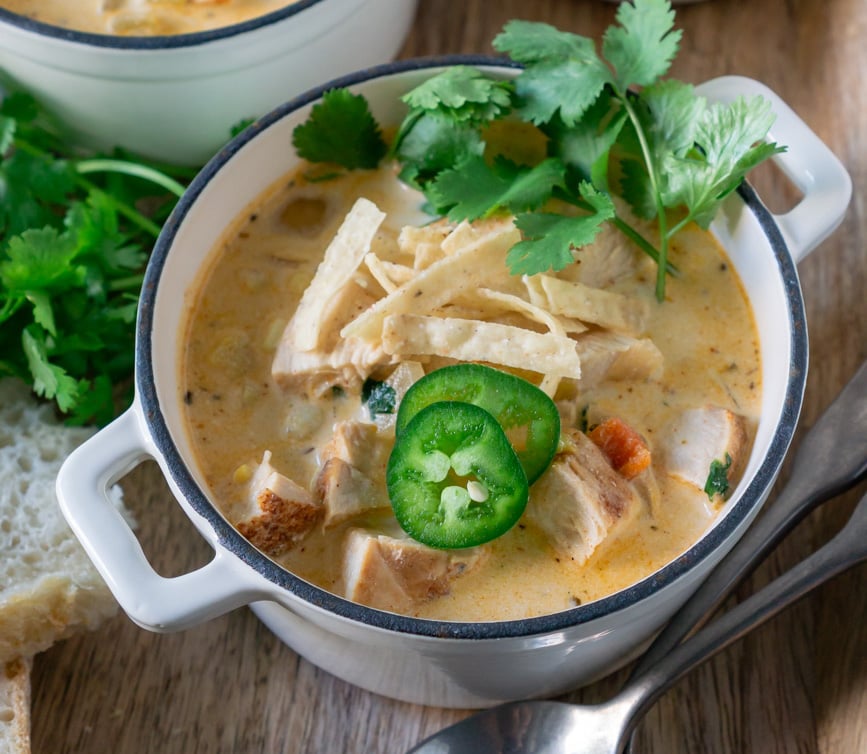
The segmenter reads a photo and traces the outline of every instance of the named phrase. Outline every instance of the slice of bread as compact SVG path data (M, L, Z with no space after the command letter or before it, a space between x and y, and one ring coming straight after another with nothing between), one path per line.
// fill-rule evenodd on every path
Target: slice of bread
M29 754L30 750L30 661L18 659L0 666L0 754Z
M79 629L95 627L116 612L116 602L62 516L55 494L55 480L62 462L71 451L92 434L92 429L67 427L57 422L51 406L37 403L22 382L7 379L0 381L0 663L31 656Z
M68 427L58 422L51 406L36 401L25 384L12 378L0 380L0 672L0 699L0 754L29 752L29 658L79 630L92 629L117 612L117 603L62 516L55 494L55 479L66 456L93 433L92 429ZM123 510L120 488L112 489L116 504Z

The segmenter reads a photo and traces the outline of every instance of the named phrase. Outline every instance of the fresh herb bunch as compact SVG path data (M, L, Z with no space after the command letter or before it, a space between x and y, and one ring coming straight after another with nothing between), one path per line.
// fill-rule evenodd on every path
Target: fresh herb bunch
M657 262L656 297L664 301L666 274L674 271L667 255L672 237L691 221L707 228L725 197L737 188L748 171L783 148L764 141L774 120L769 103L759 97L727 105L709 104L686 83L663 79L680 45L681 32L674 28L674 13L668 0L637 0L619 5L615 24L604 33L600 54L593 40L537 22L510 21L494 41L495 48L523 66L514 81L497 80L470 66L449 68L402 97L409 110L388 150L364 98L344 90L330 91L293 136L298 154L313 162L333 162L348 168L375 167L385 154L400 161L402 179L423 191L433 211L455 221L472 220L503 211L513 212L524 238L508 252L506 262L513 274L532 274L561 269L574 261L574 251L593 241L603 223L610 221ZM498 152L490 135L494 123L508 117L522 122L545 145L542 157L529 163L515 161ZM617 208L612 196L621 197L637 218L657 220L658 240L647 239ZM552 197L577 208L575 212L557 213L544 209Z
M73 156L34 99L23 92L7 95L0 105L0 376L14 375L28 382L39 396L54 401L69 423L105 423L114 417L118 390L131 389L136 311L145 262L165 217L185 188L179 181L191 178L190 172L156 166L120 153L109 158Z

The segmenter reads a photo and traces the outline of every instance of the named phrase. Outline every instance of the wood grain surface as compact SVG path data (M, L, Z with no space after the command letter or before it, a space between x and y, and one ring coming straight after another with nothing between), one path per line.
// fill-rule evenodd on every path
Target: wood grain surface
M468 712L412 706L363 692L317 669L276 640L245 608L181 634L159 635L140 630L121 614L96 632L67 641L36 658L33 681L33 749L36 754L146 754L219 754L257 752L399 752ZM763 80L786 100L847 165L855 184L854 200L841 228L800 265L811 338L811 364L799 435L811 424L867 356L867 213L864 206L867 181L867 4L864 0L712 0L679 8L678 23L685 35L673 75L694 82L731 72ZM639 729L639 753L865 754L867 747L867 569L861 566L831 583L692 674L656 705ZM402 52L403 57L451 52L490 52L492 35L510 18L541 20L596 37L613 19L615 6L598 0L422 0L414 29ZM138 516L143 545L161 574L181 573L208 560L209 551L180 512L154 466L146 464L126 479L127 500ZM838 530L857 498L857 490L823 507L802 524L738 593L741 598L802 558ZM755 178L761 194L774 210L791 204L796 195L776 171L766 170ZM567 697L581 701L602 699L616 690L623 672Z

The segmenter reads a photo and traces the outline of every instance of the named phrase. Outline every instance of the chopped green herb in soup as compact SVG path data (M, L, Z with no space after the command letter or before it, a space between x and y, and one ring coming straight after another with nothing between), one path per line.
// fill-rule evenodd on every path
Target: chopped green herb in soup
M670 253L680 273L668 280L664 304L654 299L654 263L614 228L605 229L564 271L528 276L511 275L504 254L519 236L509 215L471 223L442 220L419 226L421 197L401 183L390 166L320 182L306 182L303 169L276 187L246 212L214 254L188 318L180 388L193 447L212 497L244 535L288 569L330 591L385 609L431 618L458 620L501 620L559 611L603 596L645 577L689 547L713 521L723 499L704 492L710 468L731 462L725 471L734 487L748 455L761 397L758 343L750 308L735 272L711 235L692 225L679 236ZM524 514L504 534L479 546L444 550L419 543L402 529L394 514L385 477L403 399L412 385L450 364L481 363L536 385L554 401L560 422L555 456L531 486ZM474 386L468 379L465 394L451 376L437 396L468 403ZM491 493L450 471L471 504ZM503 431L518 452L535 447L523 432Z

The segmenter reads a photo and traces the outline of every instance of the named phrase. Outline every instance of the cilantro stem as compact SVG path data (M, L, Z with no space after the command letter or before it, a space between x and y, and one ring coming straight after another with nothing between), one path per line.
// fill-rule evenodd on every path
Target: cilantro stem
M115 208L118 213L122 215L131 222L155 238L159 236L161 230L159 226L137 210L124 202L118 200L110 194L104 191L94 183L80 175L77 175L76 181L79 185L87 190L100 193Z
M692 221L692 215L688 213L688 215L678 222L671 228L668 231L668 238L672 238L681 230Z
M77 171L81 174L87 174L97 172L109 172L120 173L140 178L160 186L180 198L185 190L184 186L167 175L155 169L148 166L123 160L93 158L79 161L75 165Z
M85 160L78 162L70 160L76 171L75 181L78 185L85 189L103 194L117 212L155 238L159 236L160 227L133 207L105 192L95 184L83 176L79 165L101 161L93 160ZM53 159L49 153L22 139L16 138L14 142L15 148L34 156L46 159ZM122 161L110 160L104 160L100 162L116 163L122 165L130 164ZM146 168L148 175L162 175L157 171ZM130 174L134 173L122 170L116 170L113 172L126 172ZM169 181L174 182L169 177L163 176ZM157 184L165 187L161 181ZM145 176L138 173L139 177Z
M2 309L0 309L0 323L1 323L12 317L24 303L24 298L13 298L9 297L6 301Z
M660 253L655 246L630 225L619 215L615 214L611 221L616 227L661 267L660 262ZM679 270L670 261L666 260L665 265L665 270L668 274L679 275Z
M143 282L144 278L144 274L140 274L112 280L108 285L108 291L119 291L131 289L139 290Z
M644 158L657 212L660 240L660 246L658 250L656 290L656 297L659 302L664 301L665 289L665 277L667 265L669 235L667 229L667 218L660 191L657 171L645 133L638 116L629 98L626 94L615 89L616 94L621 101L635 130Z

